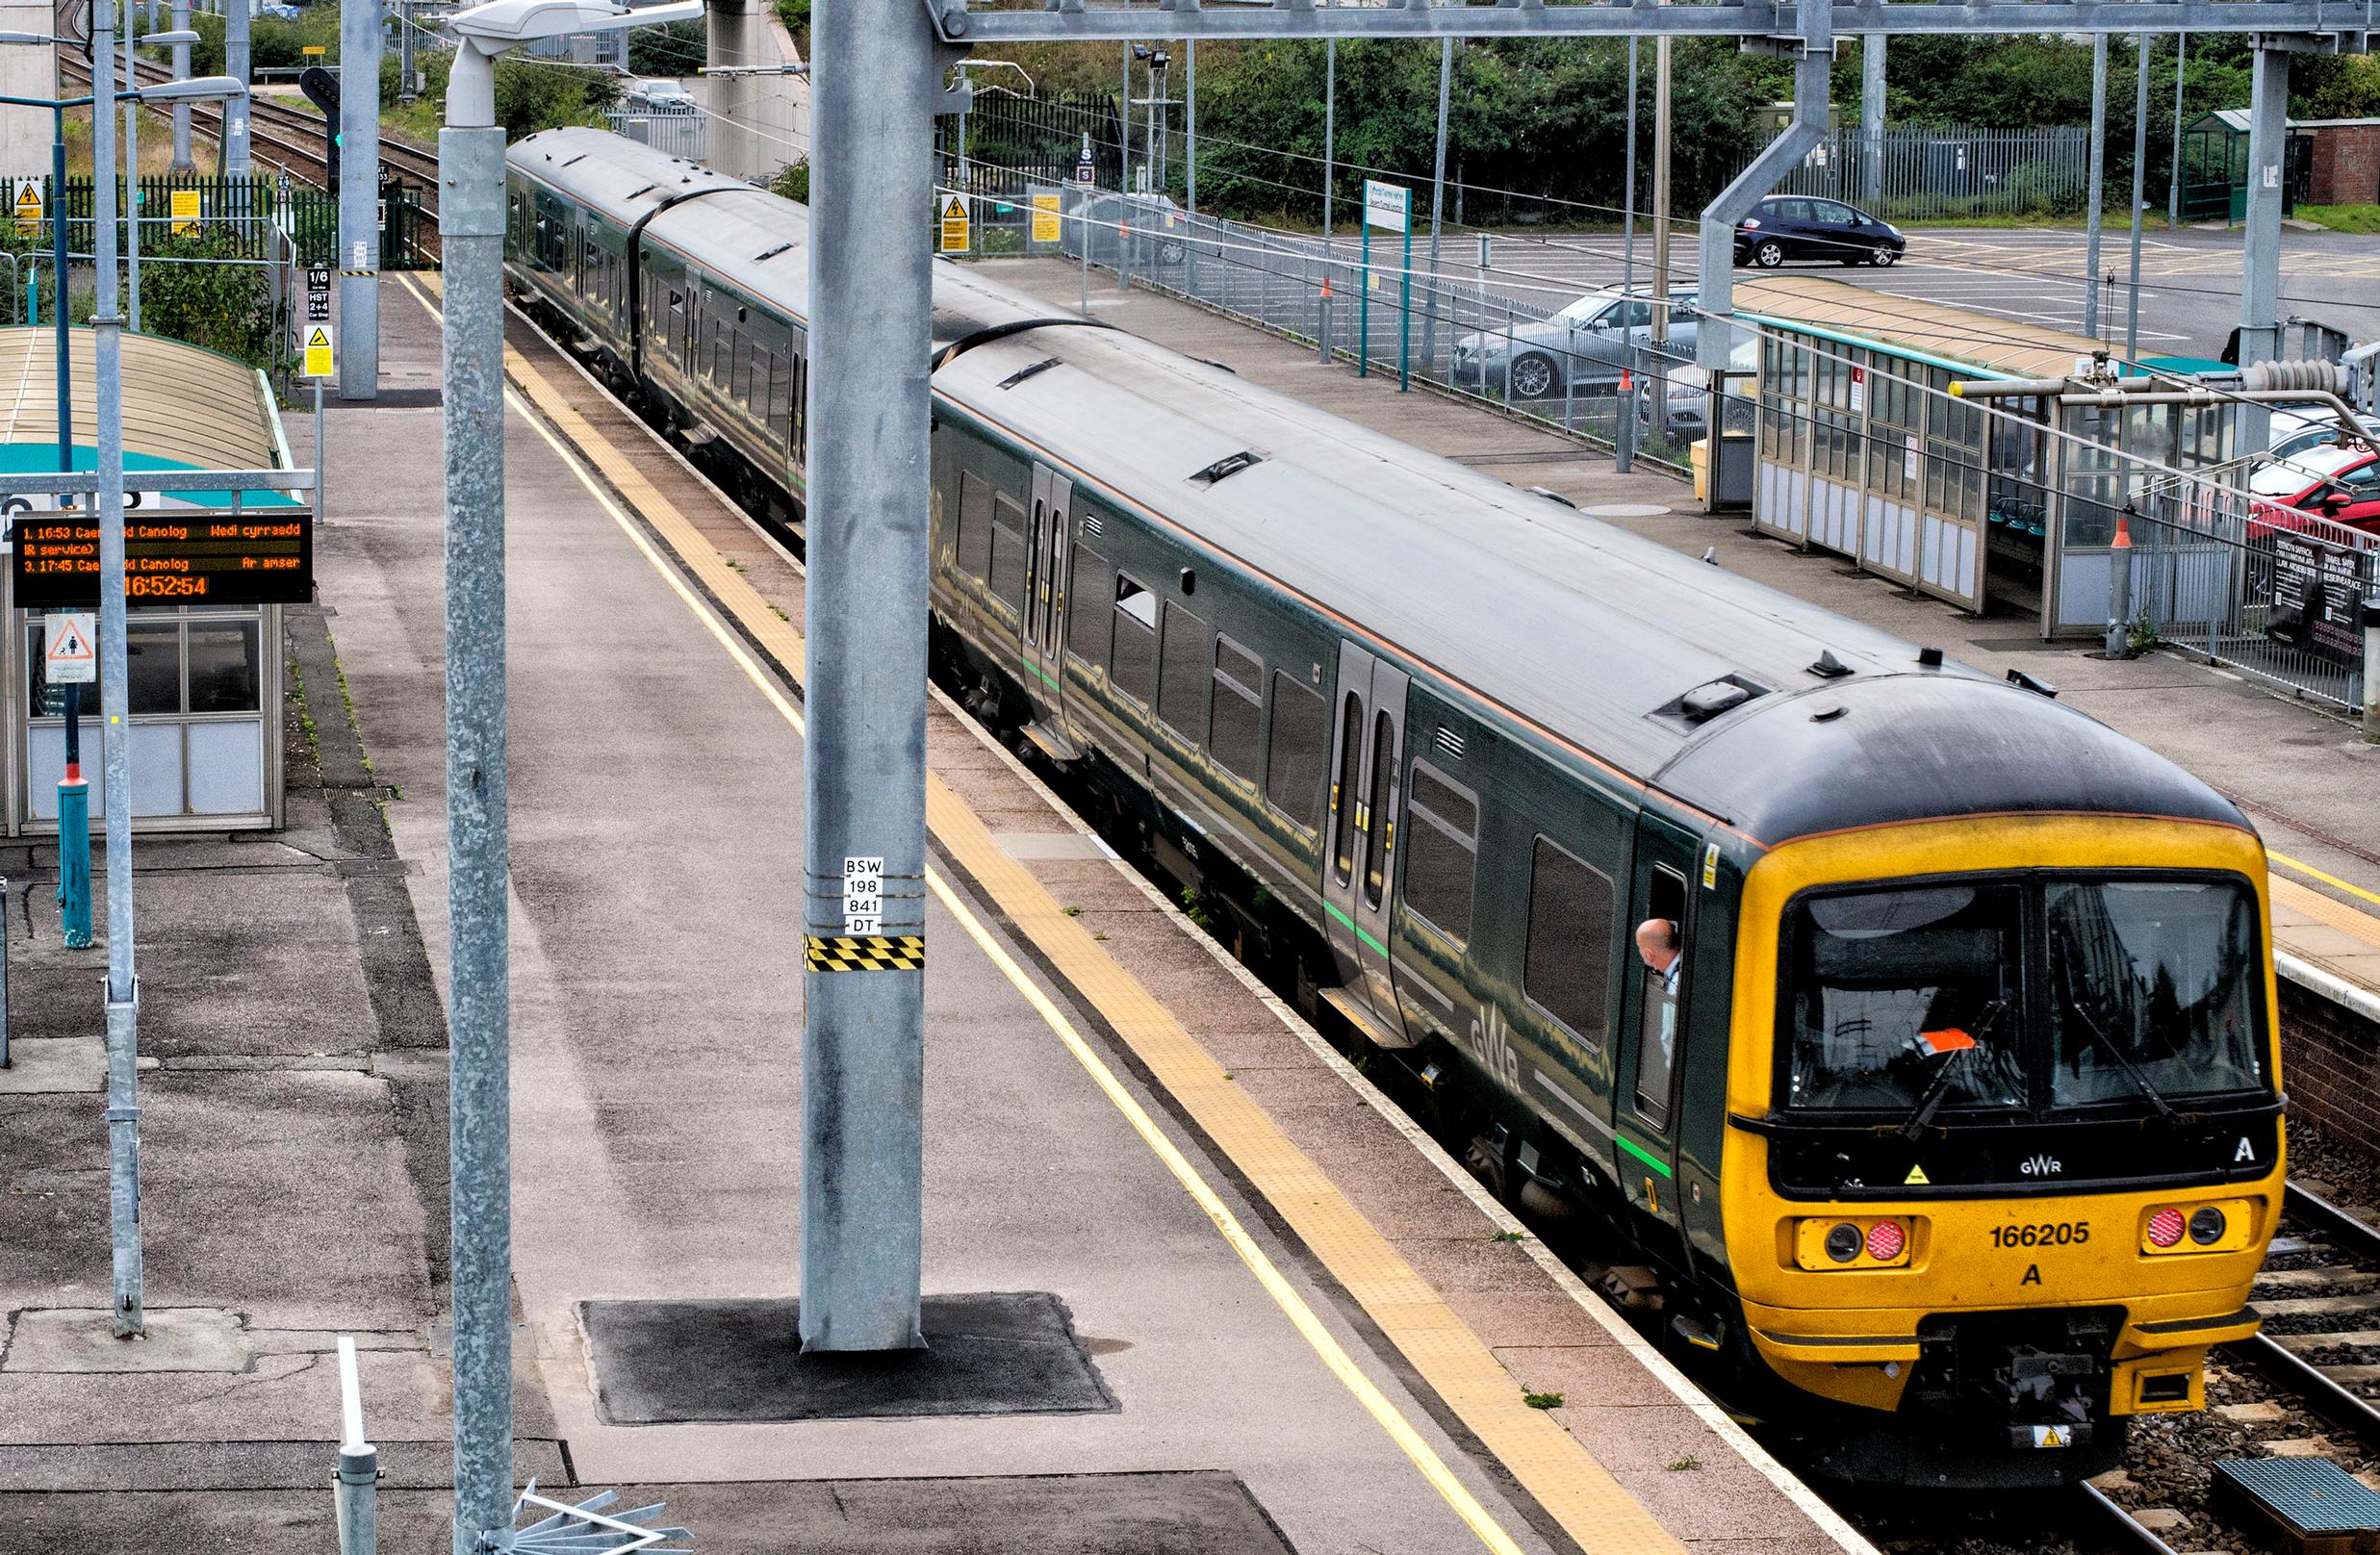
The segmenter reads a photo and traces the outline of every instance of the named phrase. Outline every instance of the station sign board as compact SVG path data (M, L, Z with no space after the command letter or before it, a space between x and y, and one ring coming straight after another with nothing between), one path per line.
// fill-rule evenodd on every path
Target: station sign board
M243 605L305 603L313 598L311 516L299 509L261 509L238 513L126 511L126 598L131 604ZM19 608L88 609L99 604L99 523L90 513L21 514L13 521L14 602Z
M169 192L170 232L175 236L187 236L198 232L201 215L201 194L199 191L176 189Z
M1410 230L1410 190L1400 186L1369 179L1365 181L1364 220L1368 227L1403 233Z
M1061 240L1061 197L1054 193L1036 193L1032 196L1031 242L1037 243L1054 243Z

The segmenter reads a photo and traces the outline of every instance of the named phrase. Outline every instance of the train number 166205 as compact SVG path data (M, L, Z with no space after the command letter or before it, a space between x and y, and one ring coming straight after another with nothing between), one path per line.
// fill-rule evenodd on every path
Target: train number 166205
M1992 1227L1990 1234L1996 1246L2004 1248L2078 1244L2089 1241L2088 1222L2067 1222Z

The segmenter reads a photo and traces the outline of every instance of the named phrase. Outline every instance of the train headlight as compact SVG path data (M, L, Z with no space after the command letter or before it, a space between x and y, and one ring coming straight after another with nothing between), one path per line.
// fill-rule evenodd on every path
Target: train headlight
M1911 1262L1918 1223L1906 1216L1863 1216L1832 1217L1799 1219L1784 1224L1791 1236L1790 1248L1779 1248L1790 1266L1812 1272L1855 1271L1907 1268Z
M2155 1206L2145 1211L2140 1226L2140 1253L2151 1257L2240 1251L2254 1243L2259 1219L2254 1199L2228 1199L2219 1201Z

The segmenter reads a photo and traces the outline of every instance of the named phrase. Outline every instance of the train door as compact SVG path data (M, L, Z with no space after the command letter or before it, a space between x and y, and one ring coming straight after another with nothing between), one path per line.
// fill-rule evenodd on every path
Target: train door
M1378 1029L1378 1036L1394 1046L1404 1041L1402 1022L1391 977L1390 922L1395 874L1395 818L1397 814L1408 676L1352 643L1342 643L1329 812L1330 843L1325 858L1325 918L1344 986L1357 993L1367 1008L1350 1016Z
M1624 1192L1635 1215L1637 1233L1651 1251L1682 1259L1681 1215L1676 1193L1677 1103L1685 1059L1686 1006L1692 983L1683 951L1692 943L1690 875L1698 842L1692 833L1649 813L1639 818L1631 879L1627 981L1624 999L1614 1102L1619 1174ZM1668 948L1674 957L1662 971L1646 964L1634 941L1638 927L1654 923L1669 925Z
M1029 689L1036 702L1054 711L1061 701L1065 580L1070 546L1071 481L1036 462L1033 473L1031 526L1028 541L1022 651L1032 679Z

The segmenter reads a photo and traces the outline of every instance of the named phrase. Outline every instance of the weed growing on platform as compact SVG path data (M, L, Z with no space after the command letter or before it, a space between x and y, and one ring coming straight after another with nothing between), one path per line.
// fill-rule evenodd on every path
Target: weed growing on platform
M1546 1411L1563 1407L1565 1394L1557 1391L1551 1392L1525 1391L1523 1396L1523 1404L1532 1409Z

